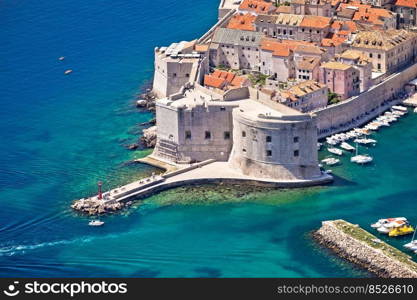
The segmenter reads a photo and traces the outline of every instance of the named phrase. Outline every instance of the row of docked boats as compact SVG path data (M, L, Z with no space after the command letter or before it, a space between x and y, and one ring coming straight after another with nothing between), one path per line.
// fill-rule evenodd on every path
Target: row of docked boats
M386 234L391 237L401 236L406 235L413 233L413 236L410 242L402 246L412 251L417 255L417 240L414 239L416 231L410 224L405 217L398 217L394 218L380 219L375 223L370 226L376 230L381 233Z
M407 108L403 106L393 106L391 110L384 113L362 128L355 128L347 132L336 134L326 138L326 143L331 146L327 150L334 155L341 156L344 154L343 150L352 152L356 150L356 154L351 157L351 162L359 164L366 164L372 162L373 158L368 155L358 155L358 144L366 146L375 146L377 142L376 140L368 137L373 131L377 131L381 127L386 126L390 126L391 123L397 121L399 118L407 113ZM333 158L327 158L321 161L327 165L334 165L340 163L340 160ZM355 148L347 142L352 139L356 146ZM323 145L319 143L318 146L318 150ZM334 147L340 144L340 148Z

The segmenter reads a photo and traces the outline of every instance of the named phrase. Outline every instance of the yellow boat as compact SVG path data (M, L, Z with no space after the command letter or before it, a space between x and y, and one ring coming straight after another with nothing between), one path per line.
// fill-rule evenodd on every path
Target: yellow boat
M405 226L397 227L391 230L388 234L390 237L394 237L404 235L410 234L414 232L414 228L410 225L403 225Z

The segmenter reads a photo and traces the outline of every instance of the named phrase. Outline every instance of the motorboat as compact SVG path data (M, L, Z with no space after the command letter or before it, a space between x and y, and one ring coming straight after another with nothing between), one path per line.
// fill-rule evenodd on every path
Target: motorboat
M380 219L375 223L371 224L371 227L374 228L378 228L392 222L397 221L406 221L408 220L404 217L396 217L392 218Z
M403 247L405 247L406 248L414 251L417 250L417 240L412 240L412 241L403 245Z
M394 228L404 226L408 224L409 223L405 220L395 220L390 222L389 222L377 228L377 231L384 234L388 234Z
M371 156L367 155L357 155L352 157L351 158L351 162L353 162L359 164L365 164L369 163L373 161L373 158Z
M417 108L416 108L412 111L415 113L417 113Z
M58 58L59 61L63 61L65 58L66 57L62 56Z
M414 232L414 228L409 224L407 222L407 224L393 228L388 234L390 237L394 237L399 236L406 235L410 234Z
M74 71L70 69L67 70L63 73L66 75L68 75Z
M93 220L89 222L88 225L91 226L100 226L104 225L104 222L99 220Z
M337 164L340 163L340 160L335 158L328 158L324 159L321 161L327 165L332 166Z
M343 151L341 149L335 148L328 148L327 150L331 153L335 154L340 156L343 155Z
M354 147L349 144L345 142L342 142L340 146L343 149L349 151L354 151L355 149L355 147Z
M361 138L359 139L355 139L354 142L357 143L367 145L372 144L376 144L377 142L376 140L372 139L365 138Z
M395 110L403 112L407 112L408 111L407 107L396 105L397 106L392 106L392 109Z

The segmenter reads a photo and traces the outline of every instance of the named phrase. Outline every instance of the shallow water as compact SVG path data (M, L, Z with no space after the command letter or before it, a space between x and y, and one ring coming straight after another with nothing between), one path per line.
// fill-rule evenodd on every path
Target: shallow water
M417 133L415 125L417 116L411 115L376 135L378 146L360 151L373 155L376 163L363 167L351 164L346 156L341 166L333 168L337 180L330 186L291 190L282 190L229 186L211 186L180 188L167 191L137 203L129 210L103 218L106 224L98 229L87 226L88 218L72 212L69 207L72 200L93 193L97 180L104 180L107 189L147 175L155 169L146 166L125 164L128 160L146 155L149 151L126 151L122 145L136 141L139 124L152 118L151 114L137 111L132 105L139 90L153 74L153 47L184 39L188 40L198 37L216 21L218 0L201 0L187 6L185 1L123 1L15 1L2 1L0 24L2 28L0 50L3 66L0 70L0 99L2 106L0 121L0 277L36 276L41 277L91 276L182 277L349 277L370 276L314 245L309 235L325 219L342 218L365 227L378 218L388 216L406 216L416 225L417 219L415 212ZM393 245L400 246L407 238L392 240ZM74 69L73 73L67 76L62 75L66 69ZM66 56L64 62L57 61L60 56Z

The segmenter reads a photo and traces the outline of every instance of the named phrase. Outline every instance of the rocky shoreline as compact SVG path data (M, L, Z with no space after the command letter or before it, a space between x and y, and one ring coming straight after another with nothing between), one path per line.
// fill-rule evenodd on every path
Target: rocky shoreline
M357 226L343 220L336 220L334 221L324 221L321 228L313 233L313 237L319 244L324 246L339 256L357 265L382 278L417 278L417 264L406 254L380 240L371 234Z

